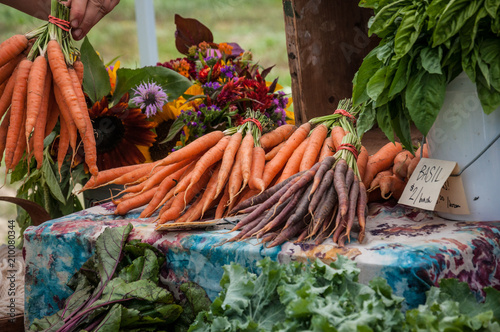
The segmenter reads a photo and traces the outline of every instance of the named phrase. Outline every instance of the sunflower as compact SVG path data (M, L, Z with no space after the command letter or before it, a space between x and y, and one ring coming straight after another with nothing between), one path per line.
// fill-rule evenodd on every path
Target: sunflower
M97 158L97 166L100 171L107 169L123 166L142 163L146 161L146 157L141 151L141 147L150 147L155 141L156 135L152 129L156 126L155 122L147 120L146 115L138 108L129 108L129 96L127 92L116 105L109 107L108 101L105 97L100 101L95 103L89 111L89 115L92 121L96 140ZM79 149L76 162L80 162L84 160L83 149Z

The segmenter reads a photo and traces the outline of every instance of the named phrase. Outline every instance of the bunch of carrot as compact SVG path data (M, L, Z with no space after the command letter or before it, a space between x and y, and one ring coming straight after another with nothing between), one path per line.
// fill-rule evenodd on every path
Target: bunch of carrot
M76 58L78 54L72 43L70 33L66 29L65 22L69 17L69 9L57 1L52 0L52 19L39 28L25 35L14 35L0 44L0 118L4 117L0 126L0 158L4 153L7 171L13 170L23 157L29 160L34 156L38 168L42 167L43 160L44 140L54 129L59 121L60 131L58 157L60 167L69 147L75 152L77 148L77 137L80 136L85 153L85 160L92 175L97 175L95 137L82 88L83 74L83 63Z
M234 214L246 214L233 229L241 231L228 241L235 241L252 237L259 238L271 248L297 236L297 242L313 240L318 244L331 237L339 246L344 246L346 240L350 240L350 233L357 219L359 226L358 241L363 242L365 227L365 218L367 206L367 197L358 166L358 161L364 166L367 159L367 151L360 153L363 147L347 114L337 112L327 118L315 118L309 123L320 122L311 132L305 143L306 147L301 159L297 159L298 164L306 163L306 167L300 168L294 174L279 181L261 194L241 202L229 213ZM327 153L322 153L324 145L333 147ZM349 101L338 106L349 110Z
M389 142L372 155L369 156L363 180L369 194L369 201L386 200L392 197L396 199L400 198L409 179L421 158L428 158L428 152L427 143L418 147L414 154L406 149L398 142Z
M102 171L95 179L91 179L82 190L86 190L109 184L119 184L127 186L120 198L114 200L116 207L115 213L122 215L137 207L145 206L140 217L150 217L158 210L158 215L155 220L160 224L172 221L180 222L197 220L204 217L209 210L218 218L226 214L227 210L243 197L249 197L263 191L269 185L266 170L265 151L261 143L265 146L276 145L285 140L296 128L292 125L284 125L261 136L262 125L265 121L265 117L249 110L247 115L250 120L241 125L224 131L210 132L155 163L113 169Z

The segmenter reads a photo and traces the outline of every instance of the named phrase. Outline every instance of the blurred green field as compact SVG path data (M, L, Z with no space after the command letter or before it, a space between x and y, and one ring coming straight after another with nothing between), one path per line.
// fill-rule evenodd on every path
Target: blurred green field
M236 42L244 49L253 51L254 57L264 68L275 65L267 79L278 78L281 85L285 87L290 87L291 83L288 67L282 5L281 1L275 0L256 0L252 1L238 0L214 0L210 1L196 0L154 0L159 62L163 62L182 56L175 48L175 30L174 15L178 14L185 18L195 18L207 26L213 33L215 42ZM135 0L121 0L115 9L98 23L88 35L90 41L106 62L110 61L118 56L122 67L135 68L139 66L139 54L137 38L135 15ZM27 32L39 26L43 22L6 6L0 6L0 40L4 40L13 34Z

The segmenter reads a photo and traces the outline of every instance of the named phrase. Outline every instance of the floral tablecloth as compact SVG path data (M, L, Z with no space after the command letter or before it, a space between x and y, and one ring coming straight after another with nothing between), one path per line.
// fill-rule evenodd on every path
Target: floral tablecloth
M366 283L377 275L386 278L396 294L406 298L405 307L412 308L424 302L426 290L432 285L437 285L440 279L453 277L469 283L481 298L481 289L487 285L500 289L500 222L459 222L442 219L430 212L386 204L371 204L364 244L358 244L354 233L347 247L339 248L329 240L320 245L286 243L276 248L266 248L256 240L222 244L225 240L233 236L226 231L237 218L233 217L213 229L175 232L158 232L148 219L138 219L140 210L135 210L124 217L113 215L113 205L104 204L62 218L49 221L37 227L30 227L25 233L24 255L26 264L25 317L27 327L35 319L58 311L62 307L64 299L72 292L65 284L70 278L92 254L95 241L105 228L130 223L135 225L130 238L143 240L165 252L168 266L162 271L163 281L175 283L184 280L190 280L202 285L213 300L220 290L219 281L223 273L222 265L237 262L254 272L256 262L267 256L282 263L294 260L306 261L315 257L327 262L336 259L338 253L356 261L360 270L360 282Z

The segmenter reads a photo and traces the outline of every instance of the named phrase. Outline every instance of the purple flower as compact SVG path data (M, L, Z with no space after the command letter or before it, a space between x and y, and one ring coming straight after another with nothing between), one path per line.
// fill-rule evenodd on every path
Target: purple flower
M234 65L230 65L228 66L223 66L221 69L221 73L225 75L228 78L232 78L236 75L234 75L235 66Z
M205 84L201 87L206 88L216 90L221 87L221 84L217 82L209 82Z
M153 82L148 83L142 83L134 90L135 96L131 101L135 104L139 106L145 113L147 117L150 117L158 112L168 100L167 94L163 90L160 86Z

